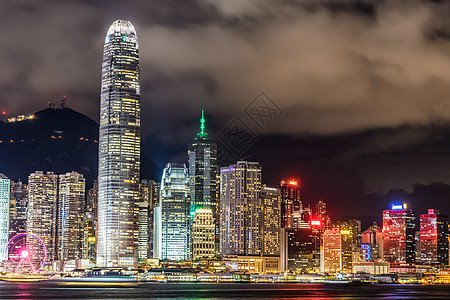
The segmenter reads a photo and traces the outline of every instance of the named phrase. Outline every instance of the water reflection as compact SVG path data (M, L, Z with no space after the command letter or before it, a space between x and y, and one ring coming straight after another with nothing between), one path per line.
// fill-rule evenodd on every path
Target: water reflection
M367 285L345 284L274 284L228 283L106 283L53 282L45 282L24 283L16 282L0 282L0 299L10 298L19 299L83 299L87 298L104 299L120 299L124 298L141 299L169 299L173 298L182 299L247 299L251 298L264 299L418 299L450 299L450 286L446 285Z

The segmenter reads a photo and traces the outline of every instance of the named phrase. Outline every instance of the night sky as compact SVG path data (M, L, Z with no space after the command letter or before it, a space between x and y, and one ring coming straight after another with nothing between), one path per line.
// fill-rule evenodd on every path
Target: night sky
M247 132L250 142L225 151L228 159L245 158L262 162L264 182L273 185L286 175L300 177L305 190L305 202L312 203L323 197L337 215L379 215L388 203L366 204L365 195L373 192L385 193L392 189L412 189L413 184L450 183L450 105L450 3L445 1L293 0L241 0L61 1L5 0L0 2L0 108L10 116L38 111L65 95L70 107L98 121L102 49L107 28L115 19L129 19L135 26L140 44L143 152L161 168L167 161L187 161L186 147L197 131L201 108L206 110L207 130L223 147L223 132L237 124ZM261 99L278 109L262 125L248 113ZM433 204L450 214L449 200L442 199ZM420 213L429 204L414 204Z

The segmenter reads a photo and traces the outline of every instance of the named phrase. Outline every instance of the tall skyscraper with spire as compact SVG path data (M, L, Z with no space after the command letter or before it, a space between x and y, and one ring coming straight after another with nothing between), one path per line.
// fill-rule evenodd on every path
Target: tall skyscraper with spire
M138 42L136 32L130 21L117 20L110 26L106 36L103 55L101 93L99 148L99 172L98 227L97 266L135 266L137 262L137 233L136 218L138 209L136 204L139 199L140 147L140 77L138 47Z
M211 211L213 219L213 224L215 235L215 243L214 248L218 250L218 217L217 184L217 147L205 130L205 122L204 112L202 109L202 116L200 122L200 131L195 137L193 141L189 146L188 150L189 162L189 180L190 202L191 200L190 212L191 243L199 246L199 241L193 241L194 235L192 235L192 231L194 224L195 215L197 210L203 214L205 209ZM204 245L204 249L211 248L210 242ZM211 251L205 253L205 257L211 257Z

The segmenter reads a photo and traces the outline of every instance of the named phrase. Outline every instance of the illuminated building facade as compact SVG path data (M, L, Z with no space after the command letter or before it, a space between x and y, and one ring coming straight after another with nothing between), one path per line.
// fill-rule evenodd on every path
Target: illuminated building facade
M5 254L4 250L8 244L9 238L10 202L10 194L11 186L10 180L4 174L0 173L0 261L6 260Z
M449 261L448 222L448 216L441 215L439 211L435 209L428 209L428 214L420 214L420 262L423 264L427 264L448 265Z
M320 235L319 231L309 228L298 228L288 229L284 228L281 232L281 272L310 273L318 269L320 265Z
M189 183L188 171L185 164L168 163L164 169L161 183L160 202L160 213L157 213L158 218L154 221L160 223L158 237L157 245L161 248L157 250L158 255L156 258L167 260L182 260L189 259L189 211L190 207L189 202L189 190L188 181Z
M331 221L328 215L327 216L327 211L326 204L323 200L319 200L316 205L315 216L315 218L321 222L323 230L328 229L330 226Z
M281 226L283 228L293 228L292 223L292 219L294 211L299 211L302 205L300 191L299 181L295 179L283 179L280 184L279 187L281 195L281 219L282 217Z
M362 237L361 228L361 221L356 219L350 219L352 220L344 221L337 221L333 223L333 227L337 227L346 230L350 231L353 245L359 247L361 243L361 235Z
M223 260L228 266L232 266L232 271L245 273L250 274L280 274L280 258L271 256L267 257L263 256L224 256Z
M383 211L383 258L391 263L415 263L415 243L414 239L415 233L415 219L414 212L406 209L406 204L393 204L391 210L387 210Z
M83 247L83 225L84 213L85 191L85 180L82 174L75 172L70 172L59 176L59 197L58 205L56 246L57 254L57 259L64 261L75 259L79 259L83 257L82 251Z
M159 183L152 180L142 180L139 187L140 191L139 211L138 224L139 231L138 244L138 256L140 261L147 259L153 258L153 239L154 213L154 209L158 203L160 187Z
M199 208L195 210L194 218L192 226L192 260L206 259L210 259L215 257L215 227L213 213L211 209L205 209Z
M84 211L83 230L83 236L82 257L94 261L96 260L97 244L97 228L98 194L98 181L94 179L93 187L89 189L86 195L86 202Z
M306 229L310 229L311 225L312 217L312 213L310 209L306 207L302 207L301 209L293 212L291 220L291 228L297 229L299 228Z
M239 161L235 164L221 169L220 175L220 247L222 255L261 255L261 166L256 162Z
M94 179L93 183L93 187L88 190L86 197L86 203L85 208L86 212L93 214L96 219L98 208L98 181Z
M26 219L26 214L28 202L28 192L27 185L23 184L21 181L17 182L11 182L11 200L13 203L11 207L10 215L11 219Z
M9 232L9 236L10 238L17 234L25 232L26 230L27 209L28 203L28 190L27 186L20 181L16 182L11 181L11 186L10 209Z
M353 238L350 230L335 227L335 228L328 229L324 232L323 237L323 244L322 271L325 272L335 273L336 272L346 272L348 273L352 271Z
M96 261L97 253L97 227L98 195L98 181L94 179L93 183L93 187L89 189L86 195L86 202L84 210L83 231L83 236L82 257L86 259L90 259L92 261Z
M139 200L140 148L140 74L137 36L134 27L129 21L117 20L110 26L106 36L103 55L101 93L99 147L99 180L97 266L136 266L137 258L138 232L136 222L138 211L137 204Z
M96 260L96 228L97 224L95 215L90 212L86 212L84 216L83 234L82 257L94 261Z
M362 234L361 247L364 251L364 261L375 261L380 258L382 258L381 254L382 250L382 246L383 242L381 232L380 230L375 230L370 228L365 231Z
M341 271L342 262L341 249L341 234L339 228L333 228L325 231L323 235L323 260L322 258L323 264L323 272L330 272L332 273Z
M281 221L281 199L279 189L275 188L263 187L261 191L261 196L262 206L261 211L262 231L261 235L262 241L262 256L280 256L280 229Z
M218 203L217 198L217 173L218 169L217 162L217 146L211 139L205 129L205 122L204 113L202 110L202 117L200 121L200 131L189 146L188 150L189 164L189 178L190 200L190 225L192 230L195 213L199 208L212 210L214 230L215 244L218 242L218 225L217 223L218 219L217 210ZM205 245L205 249L209 248L209 242ZM217 245L214 245L215 249L217 249Z
M51 261L57 259L56 254L56 246L57 222L56 222L58 198L58 175L56 175L52 172L48 172L45 174L41 171L37 171L29 175L28 180L28 207L27 228L27 232L32 233L40 237L45 244L48 252L48 260Z

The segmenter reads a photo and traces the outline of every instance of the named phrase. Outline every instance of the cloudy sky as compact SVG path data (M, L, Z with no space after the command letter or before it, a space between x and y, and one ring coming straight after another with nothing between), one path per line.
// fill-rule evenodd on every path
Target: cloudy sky
M421 181L426 184L450 179L450 175L440 162L449 161L448 156L439 162L447 148L429 161L428 153L407 161L419 161L415 166L397 166L404 164L383 155L409 150L433 139L434 128L446 123L450 116L450 5L447 1L306 0L167 0L133 1L106 0L64 1L2 0L0 4L0 35L2 39L0 50L0 109L11 115L34 112L46 107L48 101L66 95L70 107L98 121L102 47L108 26L116 19L130 19L135 26L140 44L143 134L145 138L144 151L160 165L169 159L185 159L185 146L195 133L200 109L206 109L211 134L216 135L236 118L245 114L245 109L260 92L264 91L282 112L277 118L256 131L261 147L265 148L264 140L278 137L278 143L308 145L324 143L335 160L356 172L361 189L373 191L405 186ZM289 152L298 153L285 161L311 162L301 145ZM397 182L385 182L390 166ZM262 160L267 152L256 149L253 155ZM273 167L277 162L270 158L265 164ZM354 157L363 157L364 161L355 161ZM339 136L339 146L332 141Z

